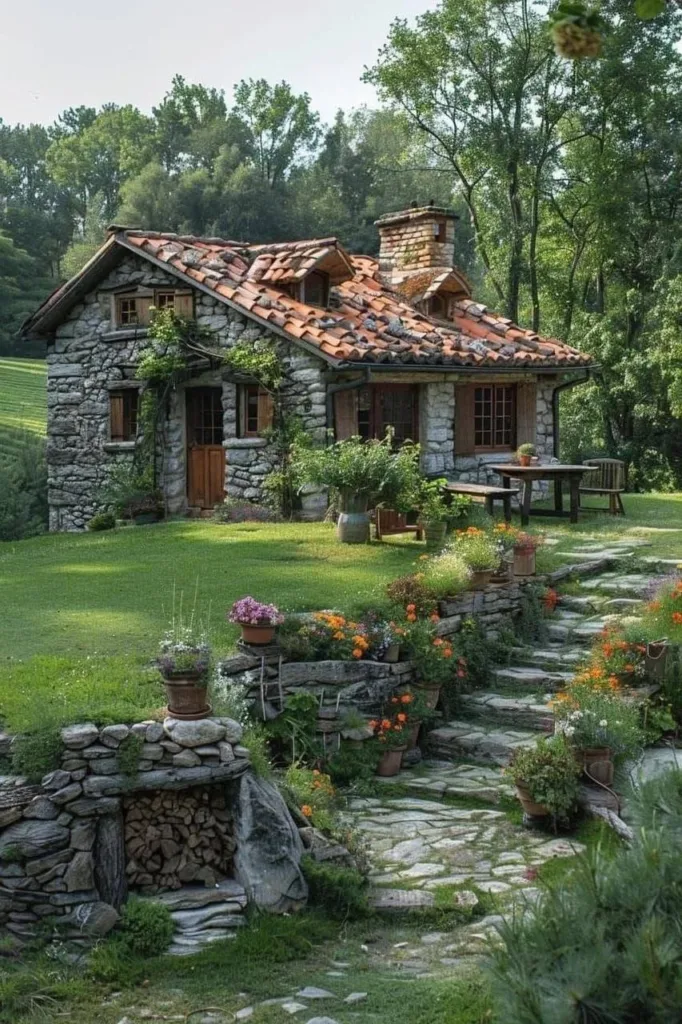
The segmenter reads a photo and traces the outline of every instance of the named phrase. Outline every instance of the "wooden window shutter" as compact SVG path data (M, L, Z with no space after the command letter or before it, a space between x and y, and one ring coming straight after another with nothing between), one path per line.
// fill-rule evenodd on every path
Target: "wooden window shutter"
M174 310L177 315L184 318L192 318L193 314L193 298L191 293L176 293L174 299Z
M536 382L517 384L516 445L527 443L535 444L536 440L537 408L537 387Z
M272 427L274 416L274 407L273 396L265 390L259 390L258 397L258 433L262 433L263 431Z
M455 455L473 455L475 447L475 429L474 410L475 384L456 384L455 389L455 414L454 439Z
M122 394L110 394L110 437L112 441L120 441L125 439L124 430L124 399Z
M358 390L341 391L334 394L334 409L335 431L336 440L343 440L358 435Z
M138 296L135 298L138 322L139 326L148 326L151 318L150 311L153 304L153 297L146 297Z

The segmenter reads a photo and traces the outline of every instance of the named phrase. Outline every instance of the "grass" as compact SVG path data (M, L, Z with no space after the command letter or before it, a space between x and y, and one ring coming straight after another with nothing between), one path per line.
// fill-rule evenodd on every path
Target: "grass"
M420 927L380 920L353 925L339 925L312 911L288 918L261 917L231 942L217 943L199 955L187 959L161 958L146 961L106 983L84 979L83 967L59 966L41 955L23 964L0 967L0 1023L22 1024L40 1020L40 1004L53 1015L46 1019L67 1019L73 1024L116 1024L125 1014L133 1018L201 1020L200 1009L222 1010L226 1017L248 1005L257 1006L250 1020L254 1024L280 1024L292 1018L278 1006L257 1007L263 1000L292 997L301 986L312 985L332 991L338 998L311 1006L308 1015L330 1015L341 1024L369 1018L376 1024L391 1024L409 1020L413 1024L484 1024L493 1020L488 994L475 968L439 979L398 973L388 962L396 957L391 948L400 939L419 943ZM367 1000L355 1007L343 1005L342 998L354 991L367 993ZM341 978L326 973L343 963ZM38 1012L30 1017L23 1008L33 1004ZM114 989L119 994L106 997Z
M47 404L46 387L46 363L41 360L0 358L0 459L13 456L22 442L22 437L26 431L44 436L46 429Z

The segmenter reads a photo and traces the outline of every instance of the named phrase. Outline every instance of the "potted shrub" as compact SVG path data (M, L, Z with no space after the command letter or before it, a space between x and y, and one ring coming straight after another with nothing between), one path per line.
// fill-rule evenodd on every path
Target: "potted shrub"
M450 514L450 510L444 496L443 485L447 482L444 478L433 480L421 480L415 502L426 543L427 549L439 549L444 543Z
M525 532L519 532L515 540L513 548L513 572L515 576L529 577L536 574L536 554L537 548L542 542L542 538Z
M516 786L518 798L526 814L537 817L553 816L554 821L565 819L577 802L581 769L577 763L570 745L562 735L549 738L539 738L534 746L517 748L508 766L504 769L504 773Z
M532 459L536 456L536 448L534 444L530 443L523 443L517 447L516 456L519 466L530 467Z
M407 716L405 712L395 709L390 716L368 722L373 731L382 753L376 769L376 774L385 777L391 777L398 774L401 767L403 754L408 746L409 733L407 727Z
M436 711L430 706L424 691L417 689L407 689L391 698L391 704L399 709L407 715L406 725L408 732L408 749L410 750L417 746L419 733L422 725L436 718Z
M493 538L497 544L500 557L500 565L497 571L493 573L492 580L496 582L508 582L513 579L514 549L520 535L521 531L510 523L502 521L495 524L493 528Z
M413 688L423 692L427 708L436 709L442 688L466 677L466 671L450 640L436 635L434 626L431 622L417 621L409 629L407 640L407 652L413 666L415 677Z
M453 551L460 555L471 571L470 589L475 590L482 589L489 584L494 571L499 568L501 557L498 547L494 539L482 529L472 526L466 530L457 532L453 545Z
M337 538L344 543L366 543L369 539L369 508L381 504L402 509L407 506L418 485L419 474L418 469L419 446L405 443L397 452L392 446L391 432L382 440L363 441L359 436L337 442L324 448L297 448L294 457L294 471L303 484L313 484L334 490L338 493L340 511L337 526Z
M610 689L588 682L579 681L573 683L564 693L560 694L555 704L555 718L557 731L565 736L574 748L576 759L588 777L608 786L613 780L615 765L629 760L636 756L643 747L644 739L638 706Z
M390 663L395 663L399 661L402 641L405 635L405 630L394 622L382 618L374 612L369 612L364 615L359 625L369 644L368 655L375 660Z
M449 548L440 554L430 559L425 560L423 569L420 575L422 583L427 593L434 599L440 602L451 600L468 589L472 578L472 572L461 553Z
M274 639L276 628L285 619L276 606L259 602L250 595L236 601L231 608L228 618L232 622L240 625L242 632L242 638L245 643L257 646L266 645L272 643Z
M211 650L204 633L181 623L174 623L161 641L156 664L163 678L167 696L167 711L170 716L178 719L193 720L208 717L213 711L207 699L207 683L211 657Z

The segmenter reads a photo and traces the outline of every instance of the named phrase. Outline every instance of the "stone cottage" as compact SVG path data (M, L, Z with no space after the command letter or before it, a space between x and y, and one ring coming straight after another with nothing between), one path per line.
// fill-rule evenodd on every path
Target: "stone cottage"
M588 379L590 358L565 344L523 329L473 300L467 280L455 267L455 214L429 205L387 215L376 222L380 237L380 258L349 255L335 238L256 245L214 238L199 238L112 226L107 241L81 272L53 293L24 325L24 336L43 338L47 346L49 506L51 530L81 530L97 509L99 488L116 460L131 459L139 440L138 420L140 389L135 370L146 341L151 310L171 308L209 328L219 346L229 347L239 341L275 340L286 375L282 390L282 408L297 414L315 442L323 444L332 430L336 437L382 437L390 426L397 440L420 441L424 472L487 483L486 463L508 460L519 443L534 442L541 458L550 459L558 449L558 391ZM228 495L259 501L274 456L265 433L272 419L272 405L255 384L237 382L224 370L199 369L171 395L164 431L160 478L168 512L175 514L211 507Z

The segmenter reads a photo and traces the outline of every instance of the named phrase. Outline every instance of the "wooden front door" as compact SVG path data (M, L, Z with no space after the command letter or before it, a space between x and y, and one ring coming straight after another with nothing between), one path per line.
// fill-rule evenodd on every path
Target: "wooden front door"
M187 476L188 504L193 507L210 508L224 500L225 460L225 451L223 447L223 424L222 391L221 387L197 387L186 389L187 457Z

